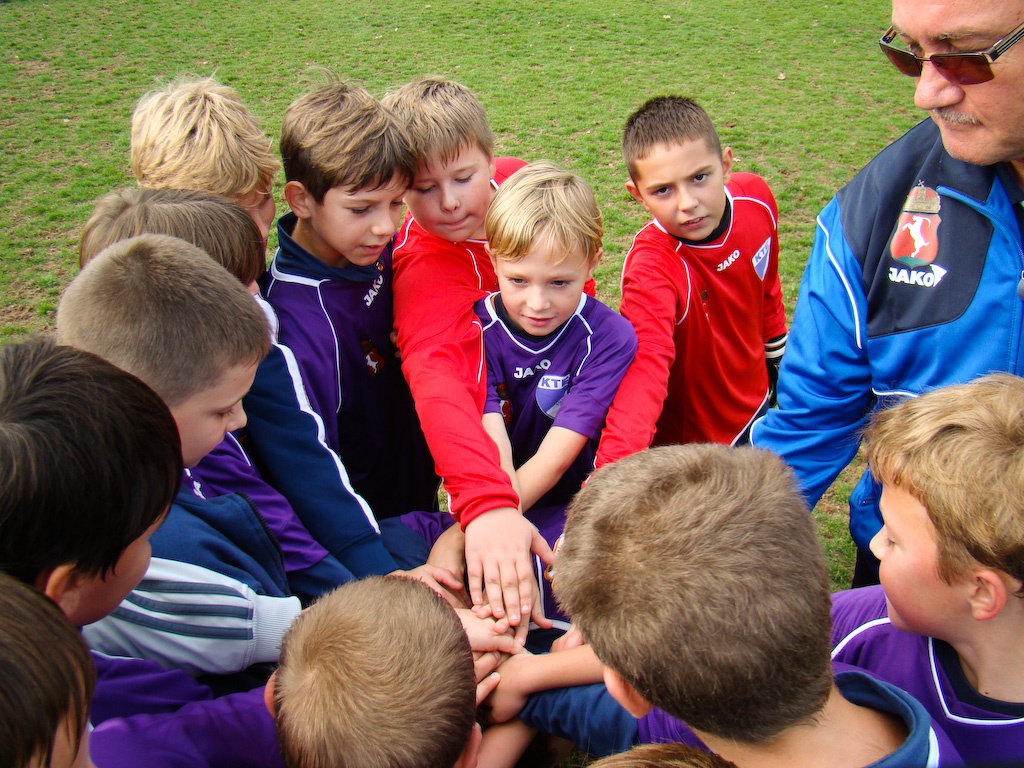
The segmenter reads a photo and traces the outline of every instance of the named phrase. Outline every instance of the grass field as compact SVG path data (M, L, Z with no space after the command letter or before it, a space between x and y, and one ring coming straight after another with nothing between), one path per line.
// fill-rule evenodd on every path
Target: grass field
M738 159L736 168L765 175L781 207L782 275L790 311L814 230L814 216L828 199L869 157L923 116L913 107L911 84L886 63L874 44L886 24L888 5L884 0L854 0L826 5L808 0L682 0L676 3L613 0L545 1L515 3L304 0L166 3L119 0L0 0L1 173L0 187L0 339L49 328L61 289L75 272L77 237L96 197L130 181L128 122L140 94L178 74L212 74L237 89L271 136L276 136L285 106L317 79L312 66L326 66L380 94L422 72L453 76L478 92L497 134L498 153L549 159L577 170L595 186L607 223L606 255L598 274L600 297L617 305L618 275L631 236L645 218L626 193L618 142L623 119L647 97L671 92L694 96L706 107ZM819 505L819 518L837 586L847 580L850 555L841 500L849 485L841 479L836 495Z

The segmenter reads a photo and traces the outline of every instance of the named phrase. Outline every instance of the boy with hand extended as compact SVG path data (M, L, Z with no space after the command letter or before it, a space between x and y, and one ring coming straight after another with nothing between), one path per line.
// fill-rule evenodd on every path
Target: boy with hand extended
M411 213L401 228L395 248L395 323L405 371L437 470L449 495L451 512L466 533L465 556L471 600L482 612L485 599L496 618L507 617L522 640L531 617L543 623L542 607L536 599L531 550L550 563L552 552L534 526L522 516L518 496L501 466L497 450L482 427L480 416L487 395L480 324L472 310L474 303L498 288L494 270L485 248L485 217L496 186L525 163L517 159L493 157L493 136L481 103L466 87L449 80L427 76L406 85L383 99L407 129L415 162L413 182L404 199Z
M733 159L730 148L723 149L707 113L688 98L662 97L649 100L627 120L622 145L630 176L626 189L654 218L636 235L623 267L621 313L633 323L638 337L638 352L611 407L595 464L599 467L653 445L698 442L746 444L752 422L770 406L786 339L785 313L778 275L778 207L764 180L749 173L732 173Z
M944 728L969 766L1018 766L1024 763L1024 658L1019 641L1024 634L1024 559L1022 553L1024 530L1024 379L999 373L967 384L934 390L876 414L866 433L868 462L874 477L882 482L881 508L884 526L871 542L871 550L880 560L881 585L837 593L833 599L833 658L861 667L915 695Z

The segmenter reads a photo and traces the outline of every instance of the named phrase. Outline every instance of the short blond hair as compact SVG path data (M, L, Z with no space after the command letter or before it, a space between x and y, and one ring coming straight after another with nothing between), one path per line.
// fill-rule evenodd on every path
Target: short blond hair
M572 256L590 263L602 248L603 227L601 213L591 188L581 177L547 162L539 162L518 170L501 185L491 201L485 220L486 234L491 252L498 260L517 261L525 257L539 236L550 238L563 249L563 259Z
M641 745L622 753L609 756L590 764L590 768L736 768L734 763L715 754L692 746L675 743L652 743Z
M287 181L299 181L319 205L330 188L373 189L388 185L396 178L407 186L411 184L415 167L406 133L396 117L365 89L336 79L331 80L296 99L286 110L279 144Z
M438 595L421 582L401 577L373 577L349 583L320 599L294 622L284 638L274 685L275 716L280 744L287 768L378 768L451 768L467 744L475 722L475 681L472 653L458 617Z
M747 743L761 743L820 712L833 686L830 658L830 590L824 555L809 512L789 470L778 456L762 449L708 444L692 444L649 449L597 470L570 505L554 581L555 594L600 659L648 701L703 732Z
M898 486L913 495L926 509L936 531L939 554L939 574L948 584L966 576L980 564L1001 571L1024 584L1024 383L1024 379L1010 374L993 374L965 384L934 390L875 414L866 432L867 457L873 476L884 484Z
M280 169L280 164L273 152L271 141L260 129L250 111L244 106L235 90L210 78L179 77L162 87L146 93L140 100L132 116L131 137L131 167L137 181L145 187L198 190L217 193L234 198L244 197L255 190L267 191Z
M96 354L147 383L172 410L194 395L216 386L229 368L260 362L269 350L270 341L267 317L239 281L200 249L180 239L162 235L146 234L118 242L98 254L70 283L58 306L56 322L58 339L62 343Z
M458 82L435 76L423 76L386 95L382 102L392 110L405 127L410 140L416 164L424 165L434 161L449 162L464 149L476 145L490 159L493 155L494 138L482 104L468 88Z
M99 199L83 229L79 244L79 263L82 268L98 253L118 241L146 233L167 235L183 239L202 249L243 283L248 286L266 270L265 248L260 231L248 212L229 198L207 192L170 189L126 188L110 193Z

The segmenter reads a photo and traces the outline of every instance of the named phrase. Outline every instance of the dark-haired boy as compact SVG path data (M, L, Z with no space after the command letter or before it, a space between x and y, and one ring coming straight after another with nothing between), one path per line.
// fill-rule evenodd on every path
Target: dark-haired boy
M343 461L354 489L370 506L364 513L372 525L417 509L435 509L438 484L391 338L393 319L391 276L392 242L402 214L402 198L411 181L413 165L404 133L389 111L363 88L332 80L292 102L285 115L280 144L287 181L284 192L292 212L278 220L279 249L260 289L276 314L280 341L291 349L311 407L320 417L325 440ZM394 521L383 524L384 539L405 566L424 562L426 551L416 561L402 560L405 545L416 539L394 540L404 529ZM295 465L298 460L267 448L262 453L277 473L308 474L311 468ZM368 572L386 573L396 569L384 561Z
M871 550L880 561L881 585L837 593L833 599L833 658L862 667L913 694L942 726L969 765L1010 766L1024 765L1024 658L1019 641L1024 634L1024 562L1020 554L1024 536L1024 378L999 373L966 384L937 389L876 414L866 433L867 455L873 476L883 483L880 503L884 526L871 542Z
M649 100L627 120L622 147L630 176L625 188L654 218L636 235L623 267L621 313L632 321L638 337L638 351L610 409L595 464L599 467L651 446L696 442L746 444L752 423L773 402L775 382L786 339L785 313L778 273L778 208L765 180L750 173L732 173L732 150L723 147L705 110L688 98L661 97Z
M655 448L598 470L570 507L554 585L558 599L602 663L608 692L639 720L634 726L640 741L681 741L703 745L739 766L901 766L962 765L958 755L921 705L901 690L850 667L832 667L829 656L830 600L825 560L810 517L788 469L776 455L755 449L706 444ZM610 720L590 727L629 729L628 719ZM552 717L586 719L588 708L575 715L551 710Z

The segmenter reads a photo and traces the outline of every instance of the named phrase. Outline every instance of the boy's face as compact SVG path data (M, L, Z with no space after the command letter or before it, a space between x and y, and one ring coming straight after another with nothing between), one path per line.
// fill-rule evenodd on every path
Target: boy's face
M115 566L103 576L85 576L79 587L79 594L74 615L68 615L69 620L77 626L83 626L99 620L111 613L138 584L144 575L150 563L151 555L150 538L165 518L167 514L162 514L142 535L131 543L122 553Z
M72 727L66 717L59 725L54 739L51 757L48 763L43 760L37 760L30 763L30 768L96 768L89 756L89 727L87 726L80 735L77 752L70 732Z
M418 166L412 186L405 195L405 201L417 223L429 233L452 242L485 238L484 221L493 192L491 182L495 169L493 158L474 143L462 148L454 158L446 162L436 159Z
M536 238L526 256L516 262L492 258L503 303L510 317L523 331L533 336L544 336L554 331L570 318L577 308L586 282L592 276L598 257L588 261L578 254L567 254L557 241L542 234Z
M309 217L302 228L297 227L294 236L298 243L328 266L342 268L350 264L367 266L375 263L396 232L402 217L402 199L407 187L400 179L393 179L387 185L374 189L357 189L333 187L325 195L322 203L318 204L309 199L307 210Z
M224 433L245 427L246 417L241 402L242 397L247 393L253 382L257 363L236 365L227 369L215 385L192 396L171 410L179 430L182 446L183 462L186 467L193 467L224 439Z
M698 241L710 236L722 220L726 206L725 186L730 176L732 165L731 149L726 148L720 156L711 150L702 138L678 143L654 145L648 156L635 162L636 179L626 182L627 191L671 234L683 240Z
M951 620L953 607L958 603L956 586L948 584L938 575L939 555L936 531L923 504L901 487L884 483L880 503L884 526L870 543L871 552L880 560L880 581L885 592L889 615L893 625L904 631L932 637L943 637L954 624Z

